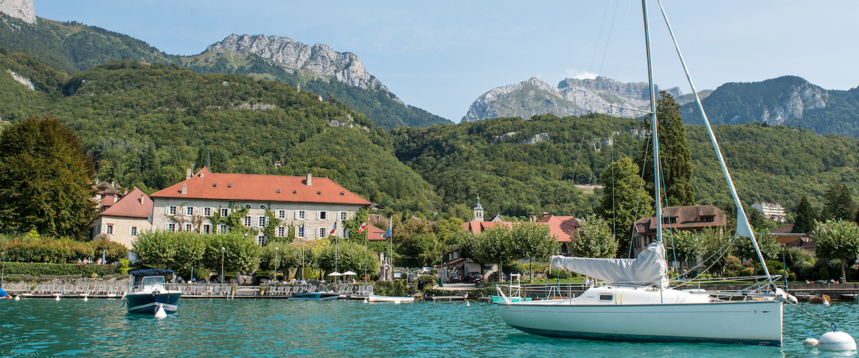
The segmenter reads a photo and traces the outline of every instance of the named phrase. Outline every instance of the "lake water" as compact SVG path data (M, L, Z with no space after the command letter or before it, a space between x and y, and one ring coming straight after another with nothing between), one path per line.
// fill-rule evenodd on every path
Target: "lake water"
M160 320L144 315L128 315L120 300L92 299L86 302L80 299L22 299L21 301L0 300L0 356L215 356L428 357L544 357L567 356L606 357L700 357L853 356L856 352L846 354L822 352L801 347L808 328L814 329L816 339L824 332L825 325L792 306L785 306L784 325L784 348L771 347L706 344L627 343L559 339L530 335L508 327L498 316L497 306L479 302L418 302L402 304L368 304L353 300L322 301L184 299L178 312ZM803 304L803 308L823 319L833 321L855 338L859 337L859 323L855 303L835 303L831 307Z

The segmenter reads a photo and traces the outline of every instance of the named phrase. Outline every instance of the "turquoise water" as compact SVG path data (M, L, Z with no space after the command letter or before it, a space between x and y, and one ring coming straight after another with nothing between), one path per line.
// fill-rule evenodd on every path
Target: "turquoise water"
M0 356L238 356L405 357L545 357L562 356L613 357L643 356L650 357L698 357L853 356L856 352L840 354L804 349L801 344L808 328L815 329L818 338L825 326L794 307L785 306L784 348L770 347L704 344L625 343L548 338L526 334L508 327L498 316L497 306L475 302L418 302L403 304L365 304L361 301L339 300L322 302L278 300L183 300L177 313L160 320L145 315L128 315L119 300L42 299L0 300ZM858 304L836 303L830 307L804 304L803 308L826 320L835 320L841 329L859 338Z

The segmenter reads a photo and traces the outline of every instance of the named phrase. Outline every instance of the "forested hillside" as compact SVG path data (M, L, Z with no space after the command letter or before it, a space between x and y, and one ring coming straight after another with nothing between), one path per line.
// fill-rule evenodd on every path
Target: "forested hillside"
M255 78L279 81L295 87L301 84L304 90L314 92L326 98L332 95L339 101L370 118L376 126L389 129L399 126L411 126L426 127L438 124L450 124L450 121L419 108L403 104L390 92L357 88L335 80L327 81L307 74L291 73L252 54L241 54L213 56L207 53L188 57L167 54L135 38L100 28L72 22L59 22L40 18L36 24L27 24L17 19L0 14L10 26L0 26L0 46L11 52L21 52L53 68L70 75L110 61L131 60L153 63L177 64L202 73L214 73L248 75Z

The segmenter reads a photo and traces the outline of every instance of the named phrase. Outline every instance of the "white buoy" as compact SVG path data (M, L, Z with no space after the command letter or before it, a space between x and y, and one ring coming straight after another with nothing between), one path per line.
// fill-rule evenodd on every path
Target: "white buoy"
M393 302L396 304L400 304L400 300L398 299Z
M829 351L852 351L857 349L856 343L852 336L842 331L825 332L820 338L816 348Z
M61 299L59 294L57 294L55 298L55 301L60 301L60 299Z
M158 305L158 307L154 316L154 317L158 319L165 318L167 316L165 311L161 305Z
M813 338L813 334L812 330L807 330L807 334L808 338L802 342L803 346L807 348L811 348L817 346L819 342L817 339Z
M368 303L368 299L366 297L363 302L366 303Z
M88 301L88 296L85 295L83 298L83 301L86 301L84 302Z
M16 301L19 301L20 300L20 296L18 295L16 295L15 298Z
M467 306L470 306L470 302L467 301Z

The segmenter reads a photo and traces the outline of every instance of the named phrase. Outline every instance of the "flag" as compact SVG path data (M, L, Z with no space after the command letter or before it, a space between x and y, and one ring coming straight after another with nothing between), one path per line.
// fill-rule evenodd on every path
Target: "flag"
M359 234L360 234L366 229L367 221L365 220L361 225L359 229Z
M331 235L335 234L336 228L337 228L337 224L335 221L334 226L330 232L329 235Z
M393 218L389 219L389 224L388 228L386 232L383 236L383 238L386 238L391 237L392 233L392 219Z

